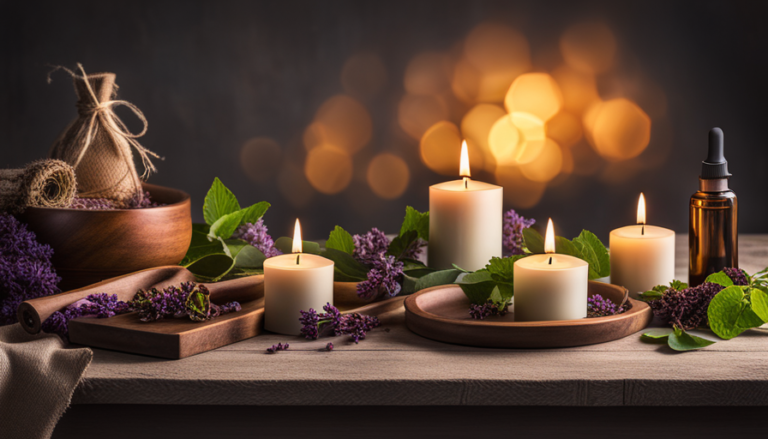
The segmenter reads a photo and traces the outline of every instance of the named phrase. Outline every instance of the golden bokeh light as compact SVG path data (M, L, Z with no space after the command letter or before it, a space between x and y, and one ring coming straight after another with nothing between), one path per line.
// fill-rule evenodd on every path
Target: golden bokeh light
M647 114L633 102L623 98L603 102L595 110L589 109L589 125L585 124L590 132L590 139L597 152L603 157L613 161L626 160L636 157L644 151L650 142L651 128L651 121Z
M593 104L600 101L600 99L594 74L577 70L566 65L556 68L551 74L560 87L563 99L563 109L574 113L575 114L580 114Z
M521 140L521 134L513 122L511 116L505 114L492 125L488 139L490 152L492 153L498 166L512 166L516 164L515 156L515 152Z
M300 208L307 205L315 192L313 188L307 180L300 166L291 162L285 161L277 177L278 188L283 199L288 201L294 208Z
M467 36L464 47L464 55L468 61L483 73L503 72L514 77L529 70L531 66L529 43L524 35L516 30L502 25L491 23L483 23L474 28Z
M490 104L478 104L467 112L462 119L461 124L461 132L463 137L467 140L470 145L474 145L480 150L483 155L486 170L492 172L495 170L496 162L494 155L491 151L489 140L490 133L492 128L497 121L506 115L505 111L501 106Z
M510 115L513 124L520 132L522 137L517 149L514 154L514 160L519 164L523 164L528 163L536 159L541 152L544 146L546 138L545 123L536 116L529 113L521 112L515 112Z
M546 121L559 112L562 106L563 98L559 87L557 83L549 74L543 73L529 73L518 76L514 81L506 94L504 102L508 113L523 112L531 114L537 117L542 121Z
M560 40L560 49L566 63L577 70L593 73L602 73L613 67L617 47L617 43L612 31L604 23L581 23L571 26L565 31Z
M398 121L401 128L410 136L415 139L419 140L429 128L438 122L448 118L448 109L444 101L436 96L422 96L407 94L401 99L398 108Z
M367 168L367 182L374 193L378 196L384 199L395 199L401 196L409 185L410 175L409 167L403 159L395 155L388 153L382 153L373 158Z
M446 121L440 121L428 129L420 141L420 154L422 161L429 169L440 174L450 176L459 176L461 146L463 139L456 124ZM483 168L483 160L482 151L472 144L468 142L468 151L470 162L470 168L479 169Z
M568 148L576 144L582 137L582 121L571 113L565 112L560 112L547 122L545 127L546 135L557 142L562 148Z
M536 182L530 180L523 175L520 167L512 166L501 166L497 168L495 175L497 184L504 188L503 195L505 203L512 205L515 208L521 209L530 208L538 204L545 192L547 185L546 183Z
M308 154L306 160L304 170L307 179L312 186L320 192L326 194L335 194L345 189L349 184L352 178L353 170L353 166L351 157L347 151L330 145L322 145L312 149Z
M303 143L307 152L318 146L329 143L329 136L327 127L319 122L312 122L305 130L303 134Z
M282 152L280 146L275 140L265 137L258 137L248 140L242 147L240 153L240 163L243 170L250 180L256 182L265 182L271 180L276 174L279 169Z
M532 181L545 183L555 178L561 171L563 163L563 157L560 146L551 139L546 139L542 149L535 160L519 166L523 176Z
M447 54L438 52L425 52L414 57L408 64L405 71L404 83L405 89L408 93L416 95L436 95L441 93L450 87L451 82L452 66L451 59Z
M320 129L316 128L312 135L316 138L320 136L318 141L313 145L333 145L351 154L356 152L366 145L370 140L372 135L372 121L367 109L355 99L345 95L335 95L324 102L317 111L314 122L319 124ZM305 131L305 147L307 144L307 135Z
M387 73L385 65L381 58L377 54L370 52L363 52L354 55L347 60L342 68L341 75L341 82L346 93L361 99L369 99L378 95L387 82Z

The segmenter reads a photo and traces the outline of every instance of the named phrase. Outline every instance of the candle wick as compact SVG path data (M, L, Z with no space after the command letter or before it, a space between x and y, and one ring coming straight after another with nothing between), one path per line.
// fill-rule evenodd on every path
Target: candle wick
M641 230L641 235L643 235L644 237L645 226L643 223Z
M463 177L463 178L465 189L468 189L468 177Z
M300 254L297 254L296 264L299 265L300 265Z
M550 255L549 261L549 265L551 265L553 261L553 259Z

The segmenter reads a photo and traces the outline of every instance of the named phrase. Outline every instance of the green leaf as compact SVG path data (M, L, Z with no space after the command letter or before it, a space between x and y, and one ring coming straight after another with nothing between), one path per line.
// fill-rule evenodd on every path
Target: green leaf
M216 177L205 198L203 210L205 220L208 225L212 225L223 216L240 210L239 204L234 194Z
M415 290L418 291L436 286L452 284L454 283L461 272L459 270L451 269L436 271L426 275L418 279L415 286Z
M573 243L581 254L581 258L589 263L589 279L595 279L605 277L610 275L610 259L609 254L606 248L596 235L586 230L582 230L581 234L573 240Z
M508 303L512 298L514 294L514 288L512 283L498 282L496 286L495 291L497 289L500 296L501 300L494 300L497 304Z
M404 265L403 268L403 272L408 275L412 277L417 279L434 272L438 270L428 267L421 262L417 260L406 258L402 258L401 261Z
M768 322L768 293L761 289L755 288L751 290L751 301L752 309L759 318L764 322Z
M355 249L354 242L352 235L341 227L337 225L330 233L328 240L326 242L326 248L330 248L342 251L351 255L353 254Z
M493 290L496 286L496 282L492 278L491 274L486 270L479 270L472 273L466 274L461 277L457 278L455 283L459 285L464 293L473 304L481 305L487 302L491 295Z
M266 212L271 205L271 204L265 201L262 201L242 210L243 212L241 220L240 225L247 223L256 223Z
M185 267L199 279L203 281L216 282L226 275L234 266L234 259L223 253L218 254L211 254L203 257L187 265Z
M288 254L292 253L293 238L287 237L279 237L275 242L275 247L283 253ZM315 254L319 255L321 252L320 246L318 243L310 241L302 241L302 252L305 253Z
M529 252L536 254L541 254L545 253L544 244L544 239L542 235L537 231L531 227L523 229L523 238L525 246Z
M245 210L239 210L239 211L224 215L215 221L211 226L208 236L212 239L218 238L229 239L234 232L241 223Z
M263 263L266 259L266 256L257 248L251 245L246 245L239 251L235 257L235 267L242 269L263 269Z
M573 256L582 259L584 259L581 253L577 247L569 240L565 238L560 236L555 236L555 253L559 254L563 254Z
M395 237L390 244L386 254L394 256L398 259L402 258L404 254L418 237L417 231L413 230L406 232L402 235Z
M471 271L464 269L457 265L458 264L453 263L452 266L456 269L465 273L470 273Z
M734 285L732 280L730 278L726 273L722 271L716 273L710 274L705 280L705 282L709 282L714 283L720 285L724 287L729 287Z
M685 351L694 350L709 346L715 343L715 342L696 336L691 335L679 328L674 328L673 332L669 334L667 342L670 348L677 351Z
M664 285L657 285L651 290L644 292L640 293L639 298L644 301L650 301L659 299L663 298L664 293L670 288Z
M416 231L418 237L426 241L429 241L429 212L422 213L410 206L407 205L405 217L400 230L399 237L410 231Z
M678 280L673 280L670 284L670 288L680 291L688 288L688 284Z
M652 328L641 335L641 340L648 342L657 343L667 343L667 339L670 334L674 332L672 328Z
M753 327L757 327L763 324L763 320L755 314L742 288L738 286L730 286L719 292L711 301L707 313L711 329L720 337L724 339L730 339Z
M334 263L334 277L335 281L344 282L357 282L367 280L368 267L358 261L351 255L336 249L328 248L323 252L322 256L332 260Z
M491 274L494 281L499 282L513 283L514 277L514 265L516 261L525 257L525 255L516 255L509 257L493 257L486 266L485 269Z
M404 274L402 287L400 295L408 295L412 294L416 292L416 284L418 279L408 275L409 274Z
M217 253L221 253L225 251L222 243L220 239L210 240L207 234L208 232L208 225L203 225L206 227L198 227L201 225L193 225L193 228L191 242L186 254L180 264L184 266L207 255Z

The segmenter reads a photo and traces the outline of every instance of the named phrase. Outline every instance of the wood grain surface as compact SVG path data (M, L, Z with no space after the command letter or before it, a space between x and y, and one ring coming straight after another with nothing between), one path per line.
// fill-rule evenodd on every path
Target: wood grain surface
M446 344L421 337L406 329L402 308L381 315L382 327L375 329L357 345L342 337L310 341L268 333L181 360L171 361L98 349L94 349L94 358L74 396L74 404L324 405L400 405L609 406L687 406L768 405L768 332L754 329L730 341L721 341L700 351L678 354L661 345L642 343L637 334L607 343L559 349L494 349ZM740 263L750 272L768 266L768 235L740 236ZM678 273L687 274L687 235L678 236ZM266 348L279 342L289 342L292 349L272 355L264 354ZM322 350L330 340L336 347L331 353Z

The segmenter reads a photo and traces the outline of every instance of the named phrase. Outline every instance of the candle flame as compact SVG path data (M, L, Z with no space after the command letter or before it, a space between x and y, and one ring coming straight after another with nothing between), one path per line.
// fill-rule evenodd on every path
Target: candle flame
M545 249L545 253L550 254L555 253L555 237L553 223L550 217L547 227L546 231L544 249Z
M641 193L639 198L637 212L637 224L640 224L645 225L646 223L646 212L645 199L643 193Z
M302 247L302 243L301 228L299 220L297 219L295 224L295 228L292 249L292 253L301 253L303 249Z
M471 177L467 146L466 139L462 143L461 153L460 160L460 176L466 178Z

